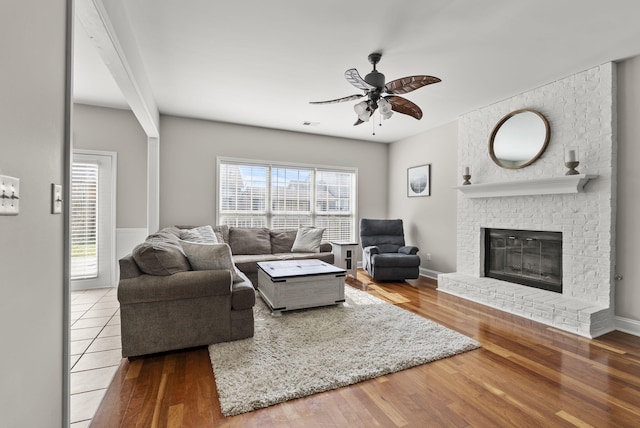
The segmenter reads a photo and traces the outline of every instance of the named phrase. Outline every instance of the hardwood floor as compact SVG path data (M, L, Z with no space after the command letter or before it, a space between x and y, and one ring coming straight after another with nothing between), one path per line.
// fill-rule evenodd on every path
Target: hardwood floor
M615 332L590 340L437 291L433 282L422 279L406 283L369 284L367 291L396 305L419 314L479 341L483 348L346 387L228 418L221 416L211 365L206 347L122 362L92 423L93 427L449 427L640 427L640 338L619 332ZM359 279L370 282L368 276L359 272Z

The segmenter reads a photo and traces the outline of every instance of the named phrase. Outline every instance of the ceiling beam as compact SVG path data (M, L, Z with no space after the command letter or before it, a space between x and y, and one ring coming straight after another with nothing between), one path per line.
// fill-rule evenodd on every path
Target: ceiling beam
M131 109L149 138L159 138L159 111L153 95L134 35L129 24L126 11L122 1L86 0L75 1L77 16L123 94Z

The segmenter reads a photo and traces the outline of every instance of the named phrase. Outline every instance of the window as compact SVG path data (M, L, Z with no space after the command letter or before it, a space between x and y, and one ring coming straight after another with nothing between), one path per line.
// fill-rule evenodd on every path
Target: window
M71 207L71 280L96 278L98 274L98 253L97 249L98 241L98 164L75 162L72 166Z
M298 165L286 165L237 160L218 159L219 190L218 195L218 213L219 223L239 227L295 228L303 226L312 226L326 228L323 239L329 241L354 241L356 226L355 202L356 170L352 169Z

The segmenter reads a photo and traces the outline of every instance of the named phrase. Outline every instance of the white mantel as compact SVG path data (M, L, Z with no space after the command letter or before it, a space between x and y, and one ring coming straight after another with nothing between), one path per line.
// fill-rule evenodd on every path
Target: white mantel
M578 193L584 191L584 186L589 180L597 178L597 175L577 174L579 175L562 176L558 177L534 179L474 184L455 187L462 192L465 198L484 198L514 196L539 195L564 194Z

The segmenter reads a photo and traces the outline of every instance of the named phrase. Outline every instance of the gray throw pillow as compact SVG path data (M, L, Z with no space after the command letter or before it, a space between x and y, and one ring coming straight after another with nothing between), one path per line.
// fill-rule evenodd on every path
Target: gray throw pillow
M325 228L302 227L298 229L291 251L293 252L320 253L320 245Z
M274 254L286 253L290 253L297 234L297 229L270 229L271 243L271 252Z
M239 275L233 262L231 251L228 244L209 244L195 243L182 240L181 245L194 271L225 269L230 270L232 274L234 282L242 282L244 279Z
M192 270L189 263L183 252L182 248L178 242L163 241L158 239L153 239L140 244L133 249L132 255L140 270L146 274L166 276L179 272Z
M229 226L225 225L215 225L217 226L213 226L213 230L216 236L218 243L229 243Z
M269 229L265 228L250 228L230 227L229 234L229 244L234 255L252 255L271 254L271 246Z
M214 232L212 227L209 225L194 228L181 230L180 233L180 239L184 241L193 242L199 243L210 244L218 243L218 240Z

